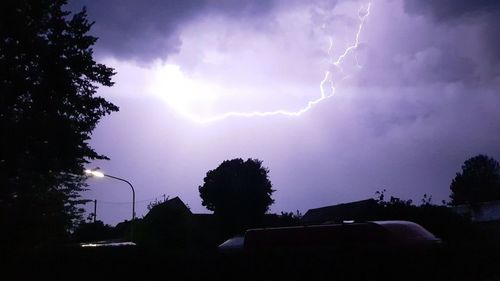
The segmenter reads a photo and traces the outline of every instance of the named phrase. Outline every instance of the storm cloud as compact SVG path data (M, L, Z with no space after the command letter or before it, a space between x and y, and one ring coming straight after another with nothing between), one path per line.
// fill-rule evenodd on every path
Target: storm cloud
M201 15L214 14L212 15L222 14L235 19L261 16L272 10L273 1L255 1L251 0L237 1L198 0L194 1L178 0L163 1L159 0L140 1L128 0L116 0L96 1L77 0L69 2L68 8L73 11L79 11L85 6L90 20L96 21L91 33L99 37L97 52L103 55L112 56L122 59L131 59L141 62L150 62L155 59L165 59L172 53L177 52L182 43L179 37L179 27L188 22L195 20Z
M405 10L408 14L425 16L439 25L446 25L450 28L461 26L475 26L476 37L465 36L455 42L458 44L472 44L468 42L464 40L475 40L471 42L479 46L477 50L483 59L480 64L492 66L481 74L497 80L500 75L500 45L500 36L498 36L498 30L500 26L500 2L495 0L480 0L476 1L458 0L460 1L444 0L433 1L427 0L420 1L414 0L405 0Z
M359 36L359 46L347 56L340 71L330 63L355 41L360 15L369 1L358 0L338 1L79 1L70 3L72 10L86 4L90 18L97 21L92 32L100 37L95 49L100 60L117 70L115 87L98 92L120 106L121 111L105 119L95 131L92 142L97 151L110 156L112 160L93 164L112 174L129 176L137 187L138 213L144 213L149 199L162 194L181 197L196 212L207 212L201 205L197 190L206 172L224 160L239 157L260 158L271 171L270 176L276 190L272 211L305 211L309 208L372 197L377 190L387 189L389 194L418 201L424 193L432 195L436 202L448 198L450 182L464 160L482 152L500 160L500 67L498 29L500 16L498 1L446 1L386 0L372 1L371 12ZM190 119L190 115L205 117L232 111L298 110L320 96L320 84L328 70L337 74L335 95L317 104L299 117L279 116L246 118L236 117L200 125ZM117 222L127 213L119 203L106 205L103 201L128 202L129 196L118 183L90 180L89 198L101 199L104 221Z
M473 1L465 0L405 0L405 11L410 14L425 15L432 16L436 21L459 20L463 19L463 17L475 17L483 15L483 14L498 13L500 8L500 3L495 0L477 0Z

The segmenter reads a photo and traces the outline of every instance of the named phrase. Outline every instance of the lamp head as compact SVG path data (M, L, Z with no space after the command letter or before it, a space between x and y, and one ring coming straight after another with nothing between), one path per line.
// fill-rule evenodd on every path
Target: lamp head
M87 175L101 178L105 176L104 173L101 172L97 170L86 169L85 171L84 171Z

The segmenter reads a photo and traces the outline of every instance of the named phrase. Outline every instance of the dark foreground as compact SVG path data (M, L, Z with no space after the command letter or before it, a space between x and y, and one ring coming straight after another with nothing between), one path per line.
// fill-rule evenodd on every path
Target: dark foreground
M137 247L82 248L73 246L57 247L16 254L2 259L2 280L172 280L393 280L500 280L500 242L469 241L456 244L444 244L436 249L414 252L399 252L386 249L380 249L376 251L352 251L338 258L333 254L312 252L299 254L290 249L279 253L262 253L251 255L223 255L214 250L162 250Z

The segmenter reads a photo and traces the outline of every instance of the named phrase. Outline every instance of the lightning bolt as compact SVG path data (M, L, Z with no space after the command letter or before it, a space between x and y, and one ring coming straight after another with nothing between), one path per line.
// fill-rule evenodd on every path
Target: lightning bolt
M210 117L206 118L203 118L185 110L177 109L178 112L189 119L198 123L208 123L218 121L232 117L264 117L281 115L295 117L299 116L310 110L315 105L335 95L336 87L335 77L330 70L326 70L324 76L319 85L321 95L317 98L308 102L304 107L296 111L282 110L269 111L237 112L228 112ZM335 58L332 54L333 46L333 39L329 36L329 46L327 52L329 59L329 64L334 68L338 69L342 75L340 80L347 79L349 76L345 74L342 65L347 56L359 47L361 34L367 18L369 17L372 2L371 1L365 6L360 7L358 12L359 22L355 38L354 43L347 47L342 54ZM355 54L355 59L357 67L361 68L361 67ZM325 88L329 88L329 92L325 91Z

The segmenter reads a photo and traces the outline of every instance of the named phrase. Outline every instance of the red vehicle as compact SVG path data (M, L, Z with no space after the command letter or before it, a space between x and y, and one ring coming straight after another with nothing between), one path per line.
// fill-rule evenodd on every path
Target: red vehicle
M375 221L371 222L316 225L291 227L264 228L247 230L244 237L235 237L228 240L219 246L219 252L244 252L249 253L279 251L342 251L373 250L377 248L412 248L431 247L440 243L439 239L420 225L407 221Z
M363 274L376 272L389 275L401 272L420 274L422 268L439 265L435 262L441 241L431 233L421 226L415 223L407 221L373 221L369 222L315 225L291 227L263 228L247 230L244 236L231 238L219 246L220 252L231 256L230 263L234 266L245 264L249 272L255 272L257 277L263 274L270 274L277 277L282 276L284 271L291 276L300 276L309 278L312 273L319 276L327 276L334 272L339 276L350 277L360 273L359 278L364 279Z

